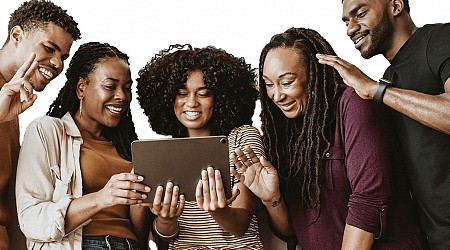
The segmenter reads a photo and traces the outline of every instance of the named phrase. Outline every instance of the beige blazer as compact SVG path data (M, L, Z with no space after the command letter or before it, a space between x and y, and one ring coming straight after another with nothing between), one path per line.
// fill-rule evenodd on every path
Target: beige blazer
M16 184L16 201L20 227L27 239L27 249L82 249L82 228L87 222L71 232L64 232L65 217L68 206L73 199L82 196L82 179L79 161L82 140L81 135L71 115L67 113L60 119L47 116L43 116L36 119L27 127L19 157Z

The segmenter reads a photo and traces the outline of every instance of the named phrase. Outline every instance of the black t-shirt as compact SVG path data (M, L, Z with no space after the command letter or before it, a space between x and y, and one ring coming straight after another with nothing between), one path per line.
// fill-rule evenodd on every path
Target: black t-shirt
M433 249L450 249L450 136L428 127L394 110L390 110L392 118L392 127L398 139L399 147L396 152L405 156L405 163L411 183L413 194L419 205L420 220L423 228ZM392 82L395 87L412 90L432 95L444 93L444 84L450 76L450 23L444 24L430 24L418 29L398 52L385 72L384 77ZM445 108L450 112L450 107Z

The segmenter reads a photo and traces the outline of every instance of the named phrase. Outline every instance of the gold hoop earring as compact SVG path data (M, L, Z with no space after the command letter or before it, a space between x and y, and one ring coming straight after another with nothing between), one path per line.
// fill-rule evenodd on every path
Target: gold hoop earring
M84 97L81 97L80 100L79 117L82 118L82 105Z

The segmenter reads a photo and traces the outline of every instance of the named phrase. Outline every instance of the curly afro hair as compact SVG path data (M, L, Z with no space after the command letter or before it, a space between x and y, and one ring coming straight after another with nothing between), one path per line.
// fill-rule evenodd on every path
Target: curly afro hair
M64 10L60 7L49 1L43 0L32 0L25 2L17 9L11 14L8 26L8 32L15 26L20 26L24 31L28 32L32 32L37 29L43 29L47 23L52 22L62 28L67 32L71 34L73 40L77 40L81 38L81 34L79 29L77 28L78 23L74 21L73 17L67 14L66 10Z
M139 71L139 77L137 81L137 88L138 100L146 115L152 128L156 133L178 137L188 137L187 128L180 123L174 112L174 102L180 88L184 88L187 80L188 73L195 70L201 70L204 75L204 81L207 87L212 93L214 104L213 114L208 124L211 129L211 135L228 135L233 128L243 125L251 125L258 92L256 88L256 73L245 60L234 56L221 49L210 46L203 48L193 48L190 44L182 45L173 45L157 54Z

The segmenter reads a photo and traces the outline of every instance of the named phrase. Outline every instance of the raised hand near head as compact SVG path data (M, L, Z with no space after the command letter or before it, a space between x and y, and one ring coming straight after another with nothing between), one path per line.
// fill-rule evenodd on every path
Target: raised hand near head
M34 52L21 67L17 71L11 80L5 84L3 86L0 91L0 122L8 121L11 120L27 109L33 104L37 97L33 92L33 87L30 82L31 75L33 75L37 68L38 63L35 60L34 62L35 56Z
M334 67L343 79L344 83L349 86L355 89L356 93L363 99L372 99L376 91L378 84L378 82L372 79L354 65L348 62L337 56L321 54L317 54L316 56L319 60L319 63L327 65Z

